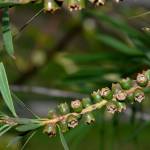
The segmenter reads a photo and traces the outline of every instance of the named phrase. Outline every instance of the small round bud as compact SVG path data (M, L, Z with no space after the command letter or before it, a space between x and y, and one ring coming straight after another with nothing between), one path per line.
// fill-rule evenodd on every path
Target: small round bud
M56 134L56 125L54 124L47 124L44 129L43 132L44 133L48 135L50 137L57 135Z
M69 128L75 128L78 124L78 120L76 116L72 115L68 116L67 120L67 124Z
M132 82L130 78L125 78L127 79L123 79L119 82L121 87L123 88L121 89L128 90L132 87Z
M126 92L121 90L120 90L115 94L117 95L115 95L117 100L121 102L125 101L127 96Z
M134 94L134 100L140 103L145 99L145 95L143 91L141 90L136 90Z
M106 88L102 88L100 92L100 95L104 98L110 100L113 98L113 94L111 90L107 87Z
M88 98L83 98L82 100L82 104L84 108L85 108L91 105L92 103L91 99L87 97Z
M95 90L91 95L91 97L94 103L97 103L101 101L102 99L102 97L100 95L100 91L98 89L97 93Z
M109 102L108 104L107 102L106 108L108 112L114 114L116 111L117 113L117 104L116 106L115 102Z
M63 133L67 132L69 129L68 128L67 121L65 120L63 120L59 122L59 126L62 132Z
M88 113L87 113L83 115L83 119L84 123L89 124L91 124L95 122L95 118L93 114L90 112Z
M66 103L62 103L58 105L58 109L60 113L60 114L64 115L69 113L70 111L69 105L65 102Z
M75 112L80 113L82 110L83 109L82 104L80 100L75 100L71 102L71 106L74 111Z
M147 77L143 74L139 73L137 76L136 81L139 86L143 86L142 87L147 85L148 81Z
M120 112L127 110L126 109L126 104L125 103L117 102L117 111Z

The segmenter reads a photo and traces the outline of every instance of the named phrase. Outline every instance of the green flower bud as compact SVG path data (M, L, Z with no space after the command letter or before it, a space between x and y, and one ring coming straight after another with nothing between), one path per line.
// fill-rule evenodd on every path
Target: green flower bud
M106 108L106 110L110 113L115 114L113 113L117 112L118 108L116 104L117 103L110 101L112 102L107 103Z
M119 82L122 88L122 89L127 90L129 90L132 86L132 80L129 78L125 78L127 79L123 79Z
M74 128L78 125L78 121L77 117L73 115L69 115L67 119L67 124L69 128Z
M80 100L75 100L71 102L71 106L74 111L75 112L80 113L82 110L83 109L82 104Z
M50 137L57 135L56 134L56 125L54 124L47 124L44 129L43 132L44 133L48 135Z
M89 0L90 2L98 6L100 5L104 5L105 4L105 0Z
M91 95L91 97L94 103L97 103L101 101L102 99L102 97L100 95L100 91L98 89L97 93L95 90Z
M150 69L146 71L145 74L146 78L150 81Z
M85 8L85 1L83 0L68 0L67 3L67 5L70 11L76 10L80 10L84 8Z
M125 101L127 97L127 93L124 91L120 90L115 94L117 95L115 95L117 100L121 102Z
M143 91L141 90L136 90L134 94L134 100L140 103L145 99L145 95Z
M64 133L66 132L70 129L68 129L68 125L66 120L63 120L59 122L59 126L63 134Z
M57 116L56 110L49 110L48 114L48 118L51 119L58 117Z
M82 104L84 108L85 108L91 105L92 103L91 99L87 97L88 98L83 98L82 100Z
M57 4L55 0L44 0L44 10L47 12L52 12L52 13L59 9L60 9L59 5Z
M147 77L146 76L146 75L139 73L137 76L136 81L139 86L143 86L142 87L147 85L148 81Z
M84 123L89 124L91 124L95 122L95 118L93 114L90 112L88 113L87 113L83 115L83 119Z
M60 113L60 114L64 115L69 113L70 111L69 105L65 102L66 103L62 103L58 105L58 109Z
M122 111L126 110L126 104L125 103L117 102L117 110L118 112L122 112Z
M100 92L100 95L104 98L108 100L111 100L113 97L113 93L107 86L106 88L102 88Z
M135 94L131 93L127 95L127 102L133 104L134 102L134 95Z

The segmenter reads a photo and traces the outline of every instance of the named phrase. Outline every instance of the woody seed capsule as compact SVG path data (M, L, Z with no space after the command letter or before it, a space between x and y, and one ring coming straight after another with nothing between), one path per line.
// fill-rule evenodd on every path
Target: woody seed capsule
M44 133L48 135L50 137L57 135L56 134L56 125L54 124L47 124L44 129L43 132Z
M67 124L69 128L74 128L78 125L78 121L77 117L73 115L69 115L67 119Z
M83 98L82 100L82 104L84 108L85 108L91 105L92 103L91 99L87 97L88 98Z
M126 110L126 104L125 103L117 102L117 110L118 112L122 112L122 111Z
M143 74L139 73L137 76L136 81L139 86L143 86L142 87L147 85L148 81L147 77Z
M80 113L82 110L83 109L82 104L80 100L75 100L71 102L71 106L74 111L75 112Z
M67 121L65 120L63 120L59 122L59 126L62 132L63 133L67 132L69 129L68 128Z
M105 0L89 0L90 2L98 6L100 5L104 5L105 4Z
M121 90L120 90L115 94L117 95L115 95L117 100L121 102L125 101L127 96L126 92L125 92Z
M108 104L107 102L106 108L108 112L114 114L117 110L117 104L116 106L115 102L109 102Z
M134 100L140 103L145 99L145 95L143 91L141 90L136 90L134 94Z
M95 120L94 115L90 112L83 115L83 121L87 124L91 124L95 122Z
M68 0L67 3L67 5L70 11L76 10L80 10L85 7L85 1L83 0Z
M100 92L100 95L104 98L108 100L111 100L113 98L113 94L111 90L107 87L106 88L102 88Z
M66 103L62 103L58 105L58 109L60 113L60 114L64 115L69 113L70 111L69 105L65 102Z

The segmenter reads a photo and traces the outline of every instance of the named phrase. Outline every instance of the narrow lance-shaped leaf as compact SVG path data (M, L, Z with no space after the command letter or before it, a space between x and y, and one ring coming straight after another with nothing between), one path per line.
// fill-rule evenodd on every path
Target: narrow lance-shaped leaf
M13 56L14 54L14 49L13 44L12 35L10 27L9 11L9 8L7 7L5 8L3 8L3 12L2 15L3 13L2 18L2 32L3 36L2 34L3 38L4 46L7 52L10 56L15 57Z
M10 91L7 78L5 70L3 63L0 63L0 90L3 98L5 102L9 109L15 117L17 116L15 110L12 99L10 92Z
M61 142L64 148L64 150L69 150L69 148L65 139L63 135L59 126L58 125L58 129L60 137Z

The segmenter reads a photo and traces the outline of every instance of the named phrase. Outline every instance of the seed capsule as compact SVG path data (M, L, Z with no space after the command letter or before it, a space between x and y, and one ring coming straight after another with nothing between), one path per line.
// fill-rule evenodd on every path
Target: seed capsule
M100 92L100 95L104 98L108 100L111 100L113 98L113 94L111 90L107 87L106 88L102 88Z
M89 0L90 2L98 6L100 5L104 5L105 4L105 0Z
M43 132L44 133L48 135L50 137L57 135L56 134L56 125L54 124L47 124L44 129Z
M92 103L91 99L87 97L88 98L83 98L82 100L82 104L84 108L85 108L91 105Z
M83 0L68 0L68 1L67 5L70 11L76 10L80 10L84 8L85 8L85 1Z
M76 116L72 115L68 116L67 120L67 124L69 128L75 128L78 124L78 120Z
M90 112L83 115L83 121L87 124L91 124L95 122L95 118L93 114Z
M127 96L126 92L121 90L120 90L115 94L117 95L115 95L117 100L121 102L125 101Z
M148 81L147 77L143 74L139 73L137 76L136 81L138 85L142 86L142 87L147 85Z
M108 112L114 114L116 112L117 112L118 109L116 103L114 102L109 102L108 104L107 102L106 108Z
M127 90L131 88L132 86L132 82L130 78L125 78L127 79L123 79L119 82L122 88L122 89Z
M67 132L69 129L68 128L67 121L65 120L61 120L63 121L59 122L59 126L62 132L63 133Z
M95 90L91 95L91 97L94 103L97 103L101 101L102 99L102 97L100 95L100 91L98 89L97 93Z
M134 94L134 100L140 103L145 99L145 95L143 91L141 90L136 90Z
M64 115L69 113L70 111L69 105L65 102L66 103L62 103L58 105L58 110L60 113L60 114Z
M74 111L75 112L80 113L82 110L83 109L82 104L80 100L75 100L71 102L71 106Z

